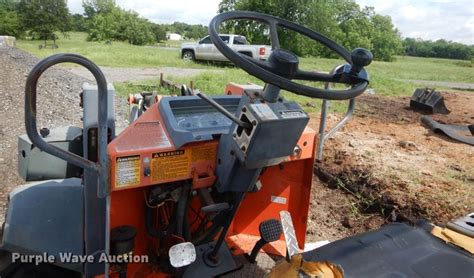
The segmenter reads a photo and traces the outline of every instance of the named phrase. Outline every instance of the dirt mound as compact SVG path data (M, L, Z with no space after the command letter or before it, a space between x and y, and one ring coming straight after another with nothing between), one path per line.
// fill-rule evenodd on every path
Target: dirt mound
M391 98L375 96L364 96L359 100L355 116L342 131L337 133L334 138L328 141L325 147L325 156L323 161L315 165L315 172L337 195L341 191L347 194L350 201L357 209L357 213L339 217L349 229L346 233L363 230L363 224L359 223L360 218L376 215L385 222L396 221L404 221L413 222L421 218L425 218L436 223L441 224L474 210L474 147L454 141L442 135L433 133L420 123L421 114L408 108L409 98ZM445 93L444 97L448 107L452 112L448 115L434 115L433 118L441 122L456 124L472 124L474 117L472 110L474 95L466 93ZM318 128L318 117L313 117L311 121L313 128Z

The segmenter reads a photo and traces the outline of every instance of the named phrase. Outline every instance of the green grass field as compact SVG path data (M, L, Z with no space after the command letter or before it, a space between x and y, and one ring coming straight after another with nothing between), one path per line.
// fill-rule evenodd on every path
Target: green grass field
M120 67L161 67L165 66L180 67L204 67L201 65L187 64L180 59L179 54L175 49L171 49L158 46L135 46L125 42L118 42L114 41L110 46L102 42L94 42L86 41L86 33L81 33L71 32L66 39L61 34L57 35L61 38L55 42L60 46L56 49L46 48L40 50L38 46L44 41L20 40L17 41L17 47L33 54L38 57L46 57L53 54L60 53L73 53L82 55L90 59L99 65L103 66Z
M69 33L69 37L65 38L61 35L57 42L59 49L38 49L40 41L22 40L17 41L17 47L27 51L39 57L45 57L57 53L75 53L87 57L101 66L120 67L178 67L212 69L220 69L223 73L210 73L206 72L189 78L177 78L170 76L165 77L177 82L188 83L192 80L197 88L209 94L222 94L226 83L233 82L244 84L250 82L258 84L263 83L241 70L226 64L200 63L185 63L180 59L178 50L169 47L179 47L179 42L166 42L156 46L134 46L124 42L114 42L110 45L100 42L87 42L85 33ZM406 96L411 95L415 88L422 86L399 80L421 80L468 83L474 83L474 69L471 61L465 61L442 59L406 57L397 57L396 62L373 62L367 69L371 78L370 88L374 90L376 94L387 96ZM341 64L342 60L306 57L301 59L301 67L305 69L329 71L335 66ZM310 103L308 111L319 110L312 105L319 106L319 101L286 93L287 97L305 105ZM115 84L118 91L124 95L134 92L136 88L123 84ZM346 105L342 103L335 103L333 110L342 111ZM140 81L140 84L157 84L157 80Z

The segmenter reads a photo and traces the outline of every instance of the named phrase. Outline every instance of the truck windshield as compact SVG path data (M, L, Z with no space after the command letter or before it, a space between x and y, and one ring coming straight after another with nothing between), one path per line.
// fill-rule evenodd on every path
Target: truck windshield
M227 44L229 43L230 39L230 37L228 36L219 36L221 39L222 40Z
M206 37L202 39L199 43L200 44L210 44L212 43L210 37Z
M233 42L234 45L244 45L248 44L248 43L245 37L237 36L235 36Z

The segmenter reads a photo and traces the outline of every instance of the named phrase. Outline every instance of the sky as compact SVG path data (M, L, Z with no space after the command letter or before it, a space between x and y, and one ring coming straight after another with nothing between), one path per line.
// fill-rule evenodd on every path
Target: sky
M474 0L391 0L355 0L360 6L372 6L378 14L392 16L392 21L404 37L421 38L427 40L445 39L468 44L474 44ZM177 21L193 24L200 24L207 25L217 12L220 0L116 0L117 4L122 8L134 10L144 17L156 23L170 23ZM72 13L82 13L81 0L68 0L68 5Z

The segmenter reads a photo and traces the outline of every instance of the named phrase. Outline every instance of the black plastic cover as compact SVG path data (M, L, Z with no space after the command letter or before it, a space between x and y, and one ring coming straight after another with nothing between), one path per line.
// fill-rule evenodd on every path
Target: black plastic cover
M449 245L434 236L428 231L419 227L413 227L405 224L397 223L384 226L380 229L334 242L303 254L304 259L308 261L328 261L334 264L340 265L343 270L345 278L360 277L386 278L390 277L403 278L413 277L430 278L444 278L448 277L467 278L474 278L474 258L469 254L458 247Z

